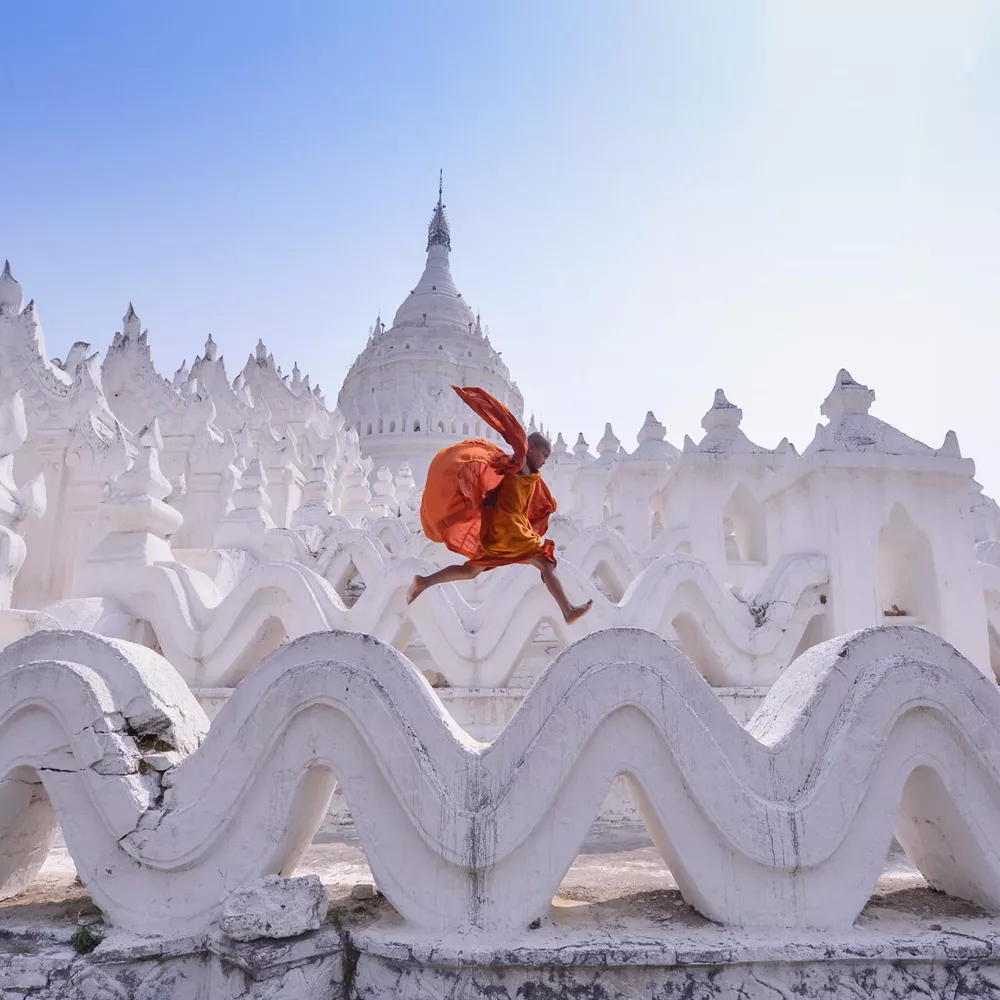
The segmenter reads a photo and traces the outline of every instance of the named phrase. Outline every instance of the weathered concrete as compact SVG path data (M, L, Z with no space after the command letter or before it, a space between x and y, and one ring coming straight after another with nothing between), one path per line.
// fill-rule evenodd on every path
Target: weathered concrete
M246 942L262 939L281 940L319 929L326 919L327 897L322 884L315 875L296 878L283 878L272 874L229 893L223 904L219 922L220 930L233 941Z
M890 854L873 896L848 932L740 932L710 923L685 904L650 840L640 831L600 824L592 829L539 927L509 935L455 934L443 937L406 929L384 897L359 903L351 899L353 886L370 878L356 837L348 827L337 840L312 845L299 868L320 876L329 894L331 919L321 930L284 941L235 942L218 932L193 938L141 939L93 925L106 938L91 955L77 955L71 943L78 917L97 917L82 888L74 884L72 862L57 844L33 891L0 906L0 998L31 997L40 1000L278 1000L390 1000L446 997L450 1000L575 1000L695 1000L730 997L770 1000L784 996L812 998L1000 998L1000 921L959 900L934 892L897 848Z

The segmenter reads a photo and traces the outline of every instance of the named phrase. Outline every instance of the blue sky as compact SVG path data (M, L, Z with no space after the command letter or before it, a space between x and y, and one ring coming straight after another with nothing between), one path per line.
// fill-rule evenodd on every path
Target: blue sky
M1000 346L1000 5L990 0L839 2L511 0L491 5L462 2L170 2L36 2L5 7L3 213L0 250L40 309L52 356L81 339L104 351L130 299L150 332L154 358L164 375L195 354L211 331L235 374L261 336L287 370L296 360L333 398L378 311L388 319L419 276L439 167L444 167L456 282L486 322L532 409L552 428L596 443L608 419L627 448L650 408L676 444L693 435L718 386L743 408L746 433L767 446L787 435L801 450L811 438L820 405L841 366L877 391L874 412L935 447L953 427L989 491L1000 492L997 388Z

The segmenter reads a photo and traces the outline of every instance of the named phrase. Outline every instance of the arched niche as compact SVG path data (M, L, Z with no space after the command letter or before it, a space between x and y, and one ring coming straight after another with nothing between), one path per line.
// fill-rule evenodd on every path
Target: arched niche
M767 562L766 516L763 506L751 493L744 484L739 484L730 497L723 511L723 527L727 560L733 562L750 562L763 564Z
M622 600L624 593L624 588L616 573L608 562L602 559L598 563L591 575L591 580L599 591L611 602L617 604Z
M876 594L883 620L891 622L892 618L913 620L931 631L938 631L940 626L939 599L939 586L930 542L926 534L916 526L902 504L897 503L892 508L888 519L879 532L876 574Z
M695 665L703 677L714 687L725 687L732 682L727 675L724 666L694 614L688 610L683 610L671 622L680 649Z

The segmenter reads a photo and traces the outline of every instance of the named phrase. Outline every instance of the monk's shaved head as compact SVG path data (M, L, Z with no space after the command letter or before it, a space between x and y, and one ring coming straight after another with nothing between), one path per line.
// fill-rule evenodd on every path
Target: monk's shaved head
M551 442L541 433L536 431L529 434L527 438L528 448L542 447L551 452Z

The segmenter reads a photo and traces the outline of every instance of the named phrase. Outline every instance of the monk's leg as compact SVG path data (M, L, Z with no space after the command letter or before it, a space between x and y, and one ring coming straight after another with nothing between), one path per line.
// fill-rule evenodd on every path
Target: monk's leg
M448 566L427 576L416 575L406 595L406 601L409 605L428 588L439 584L474 579L484 571L482 567L468 563Z
M588 612L592 606L593 602L589 600L584 604L580 605L571 604L556 573L554 564L540 556L531 562L540 570L543 582L549 592L556 601L567 624L571 624Z

